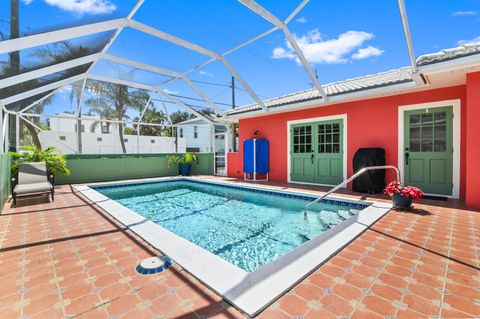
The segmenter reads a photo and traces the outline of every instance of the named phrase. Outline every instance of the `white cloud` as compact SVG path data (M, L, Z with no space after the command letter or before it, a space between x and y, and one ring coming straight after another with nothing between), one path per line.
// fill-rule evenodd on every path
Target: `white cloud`
M475 11L455 11L457 12L453 12L452 15L453 17L466 16L477 16L477 12Z
M370 46L365 47L367 48L360 48L357 52L352 55L352 59L358 60L363 59L374 56L378 56L382 54L385 51L376 47Z
M375 35L362 31L348 31L340 35L335 39L323 40L319 29L314 29L301 36L294 35L295 39L310 63L315 64L326 63L324 64L344 63L348 62L353 51L362 46L365 41L373 39ZM287 43L286 48L280 47L274 48L272 56L275 60L284 58L294 60L298 63L300 62L291 46ZM362 51L362 56L368 52L374 53L371 48L366 51ZM360 54L358 50L355 55ZM382 52L375 55L381 55ZM382 50L372 47L373 49Z
M457 45L461 45L477 43L480 42L480 36L478 36L474 38L469 40L461 40L457 41Z
M201 70L200 69L199 74L202 76L214 77L213 73Z
M43 0L49 5L57 7L62 10L72 12L79 15L87 14L91 14L95 15L100 14L108 14L116 10L116 6L108 0ZM25 0L30 1L32 0Z
M295 20L298 24L299 23L303 24L307 22L307 19L305 17L301 17Z
M168 94L175 95L179 93L179 91L175 91L167 89L164 89L164 92Z

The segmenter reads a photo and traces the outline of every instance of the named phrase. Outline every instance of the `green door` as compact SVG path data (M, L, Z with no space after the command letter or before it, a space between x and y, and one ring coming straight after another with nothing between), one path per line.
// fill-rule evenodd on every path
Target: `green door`
M339 184L343 179L343 122L340 120L327 121L292 125L291 132L291 181L333 185Z
M317 136L316 141L315 168L315 183L319 184L336 185L342 182L343 178L343 120L335 120L316 123L315 132Z
M313 133L314 124L298 124L296 125L292 125L291 130L291 180L293 181L313 183L315 181L314 164L314 150L313 145L315 144L313 140L315 136Z
M405 113L405 184L420 187L425 193L445 195L452 195L453 185L453 114L452 107L437 108L409 111Z

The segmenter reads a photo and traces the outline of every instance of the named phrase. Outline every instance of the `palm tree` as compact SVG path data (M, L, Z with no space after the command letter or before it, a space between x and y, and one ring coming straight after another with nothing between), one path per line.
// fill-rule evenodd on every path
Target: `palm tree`
M116 119L123 122L127 115L127 109L143 110L150 94L143 90L131 89L127 86L119 84L94 81L89 81L88 86L95 96L87 99L85 103L93 107L92 111L95 110L98 115L107 113L111 115L112 110ZM124 132L123 123L118 123L118 132L123 153L126 153L126 149L123 136ZM123 78L126 76L132 76L131 72L119 75ZM119 70L118 73L122 73Z
M142 118L141 122L146 123L150 123L161 124L165 125L167 118L165 113L157 110L154 107L148 106ZM165 131L164 127L159 126L140 125L140 134L150 136L161 136ZM139 118L135 118L134 121L137 122L139 121ZM137 125L134 125L134 128L137 129Z

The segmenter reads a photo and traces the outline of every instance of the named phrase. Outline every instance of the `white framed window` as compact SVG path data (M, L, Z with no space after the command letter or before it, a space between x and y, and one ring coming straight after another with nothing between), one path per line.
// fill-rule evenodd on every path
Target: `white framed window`
M194 126L194 137L195 139L198 138L198 127L196 126Z
M183 128L180 128L179 137L182 138L183 138Z

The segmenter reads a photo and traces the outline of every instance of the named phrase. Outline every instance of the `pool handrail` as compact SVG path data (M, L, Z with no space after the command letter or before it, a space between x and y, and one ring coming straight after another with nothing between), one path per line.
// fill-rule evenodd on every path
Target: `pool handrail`
M360 170L349 178L344 180L344 181L333 188L329 191L313 201L307 204L304 208L304 213L305 215L308 209L308 208L322 200L329 195L335 192L342 187L352 181L359 176L366 172L371 170L386 169L392 169L396 171L397 179L398 183L399 182L401 181L400 177L400 173L397 167L393 165L384 165L382 166L371 166L360 169Z

